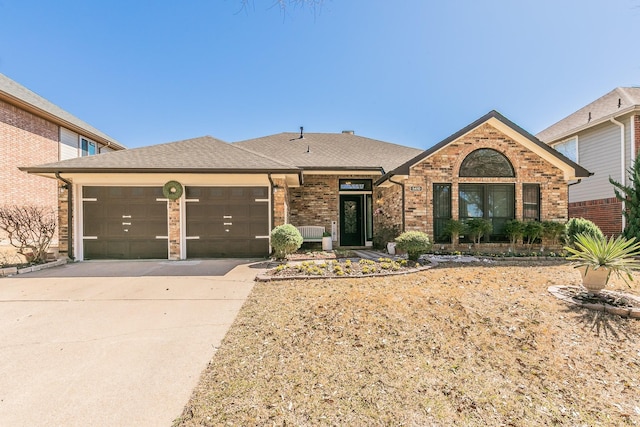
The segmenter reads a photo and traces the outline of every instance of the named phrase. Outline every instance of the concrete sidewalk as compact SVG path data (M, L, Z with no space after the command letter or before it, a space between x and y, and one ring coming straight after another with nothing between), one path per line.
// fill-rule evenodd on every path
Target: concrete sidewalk
M25 277L0 279L0 425L95 426L168 426L180 414L199 378L253 287L253 277L262 270L243 264L234 267L223 276L70 277Z

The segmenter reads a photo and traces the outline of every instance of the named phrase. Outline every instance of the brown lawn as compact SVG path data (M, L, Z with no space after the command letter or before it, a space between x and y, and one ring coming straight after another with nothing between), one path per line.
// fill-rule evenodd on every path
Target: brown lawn
M580 275L569 266L557 262L534 265L446 265L411 275L379 278L296 280L257 284L175 425L180 426L314 425L499 426L560 425L569 426L599 426L640 425L640 321L570 306L548 294L548 285L578 285ZM630 291L622 281L614 281L614 288Z

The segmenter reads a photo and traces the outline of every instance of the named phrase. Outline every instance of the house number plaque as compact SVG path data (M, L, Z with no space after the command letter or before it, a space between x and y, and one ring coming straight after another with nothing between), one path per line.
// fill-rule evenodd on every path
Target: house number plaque
M415 192L421 192L423 189L423 187L421 186L410 186L410 191Z

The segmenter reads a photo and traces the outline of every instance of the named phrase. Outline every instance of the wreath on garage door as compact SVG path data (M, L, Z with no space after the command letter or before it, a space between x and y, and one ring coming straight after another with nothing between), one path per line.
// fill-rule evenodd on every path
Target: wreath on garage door
M175 181L169 181L163 185L163 195L168 199L172 200L176 200L180 198L183 192L183 187L179 182Z

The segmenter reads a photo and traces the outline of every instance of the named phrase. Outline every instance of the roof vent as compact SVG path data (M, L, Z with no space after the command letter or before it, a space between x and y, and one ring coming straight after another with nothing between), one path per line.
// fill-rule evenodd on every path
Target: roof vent
M300 126L300 137L298 138L302 139L304 138L303 131L303 126Z
M355 131L353 130L343 130L342 132L343 134L347 134L354 135L355 133Z
M592 118L592 115L590 111L588 114L588 122L590 122Z
M621 98L619 98L618 101L618 108L621 108Z

